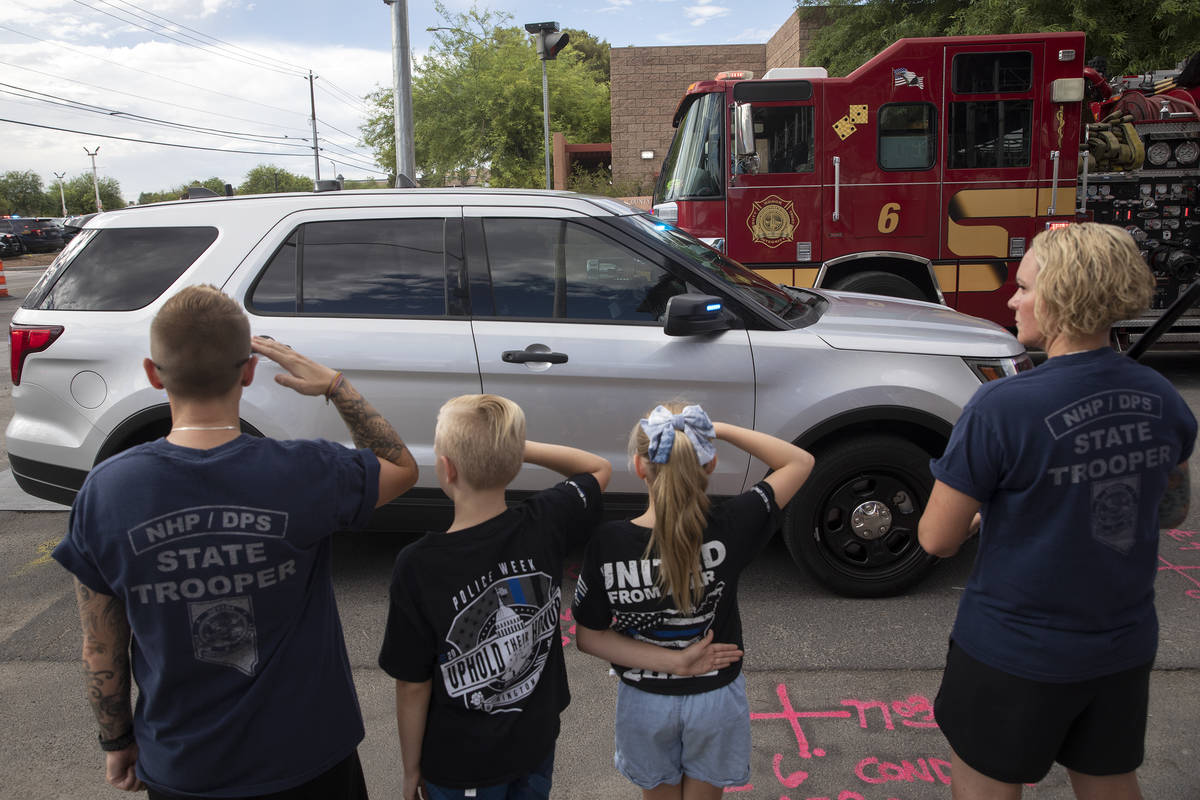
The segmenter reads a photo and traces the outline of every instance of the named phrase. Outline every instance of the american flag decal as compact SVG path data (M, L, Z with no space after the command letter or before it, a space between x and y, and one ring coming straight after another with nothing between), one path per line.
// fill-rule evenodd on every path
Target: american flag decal
M921 77L903 67L893 68L893 82L894 86L915 86L921 89L925 88L923 76Z

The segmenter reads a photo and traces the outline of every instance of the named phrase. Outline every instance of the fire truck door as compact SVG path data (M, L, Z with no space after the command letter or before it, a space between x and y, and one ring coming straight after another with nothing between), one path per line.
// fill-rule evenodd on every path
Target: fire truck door
M1037 216L1049 208L1052 171L1051 151L1073 146L1073 142L1055 143L1056 132L1044 109L1044 44L1036 41L946 46L945 51L945 180L943 224L945 231L943 259L957 267L952 290L957 292L957 309L1011 325L1012 316L1003 306L1011 294L1018 260L1038 227ZM1074 175L1061 175L1059 197L1069 214L1073 201Z
M927 49L899 54L895 60L881 63L848 83L826 89L823 105L824 123L819 130L825 147L824 227L826 234L825 262L844 256L852 256L830 266L822 284L834 288L861 270L891 271L889 264L936 258L939 231L938 218L940 169L937 103L940 95L940 51ZM868 262L853 256L884 254Z
M734 86L735 112L738 105L746 105L753 124L753 154L734 159L728 194L727 252L776 283L811 287L820 263L821 174L815 136L816 110L810 81L773 80L740 83Z

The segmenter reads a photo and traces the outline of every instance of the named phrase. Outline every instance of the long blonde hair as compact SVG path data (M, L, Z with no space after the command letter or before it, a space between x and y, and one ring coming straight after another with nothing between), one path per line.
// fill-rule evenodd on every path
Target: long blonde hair
M659 588L672 596L680 611L692 611L703 594L701 551L710 503L707 495L708 471L699 463L696 451L688 437L681 430L676 433L668 461L661 464L652 463L649 456L650 439L640 425L635 426L630 438L630 452L642 458L647 470L655 520L644 558L656 557L660 560L656 582ZM662 404L674 414L679 414L688 403L678 401Z

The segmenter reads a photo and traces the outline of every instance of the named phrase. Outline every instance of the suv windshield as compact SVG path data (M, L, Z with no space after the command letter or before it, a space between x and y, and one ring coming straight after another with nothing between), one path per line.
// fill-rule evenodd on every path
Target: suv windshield
M693 102L680 123L667 155L655 190L654 204L692 198L716 198L723 195L723 178L722 137L724 110L723 94L714 93L701 96Z
M684 257L685 262L703 267L707 277L733 291L747 301L794 324L810 313L823 308L823 298L816 293L793 289L786 289L772 283L686 233L648 214L637 214L627 217L642 233L647 234L656 242ZM800 324L806 324L812 320L806 320Z

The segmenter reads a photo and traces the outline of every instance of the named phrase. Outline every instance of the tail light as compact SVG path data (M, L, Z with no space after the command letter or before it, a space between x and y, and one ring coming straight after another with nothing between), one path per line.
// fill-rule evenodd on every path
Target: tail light
M27 355L45 350L62 334L64 327L56 325L47 325L43 326L10 324L10 363L12 382L14 386L20 385L21 373L25 359Z

